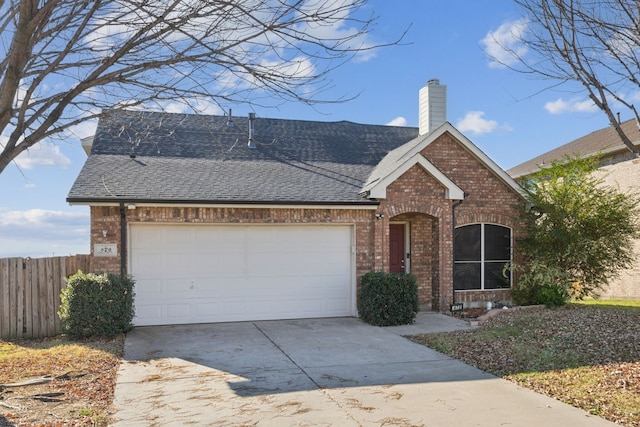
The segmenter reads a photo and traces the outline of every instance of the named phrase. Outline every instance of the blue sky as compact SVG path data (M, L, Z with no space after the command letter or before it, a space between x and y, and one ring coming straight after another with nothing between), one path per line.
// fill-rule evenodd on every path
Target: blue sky
M322 95L326 97L358 96L347 103L310 106L287 103L275 108L251 108L241 105L229 105L235 115L246 115L250 110L262 117L330 121L345 120L370 124L418 125L418 90L434 77L447 87L447 119L499 165L508 169L535 156L607 125L605 116L595 109L576 88L547 89L549 83L493 64L487 52L500 53L491 42L526 25L511 0L450 0L445 2L432 0L371 0L369 6L380 19L370 36L372 42L390 42L409 29L401 45L379 49L372 55L361 56L333 71L331 89ZM41 144L24 153L0 175L0 257L18 256L33 257L89 253L89 209L84 206L69 206L64 200L86 158L77 136L62 140ZM95 125L89 124L75 130L78 136L90 135ZM180 111L180 106L169 106L169 111Z

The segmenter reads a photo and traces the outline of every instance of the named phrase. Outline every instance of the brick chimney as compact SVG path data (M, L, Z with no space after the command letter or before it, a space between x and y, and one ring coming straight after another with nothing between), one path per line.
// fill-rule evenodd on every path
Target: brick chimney
M423 135L433 130L442 124L447 121L446 116L446 86L440 84L438 79L430 79L426 86L421 89L419 93L419 134Z

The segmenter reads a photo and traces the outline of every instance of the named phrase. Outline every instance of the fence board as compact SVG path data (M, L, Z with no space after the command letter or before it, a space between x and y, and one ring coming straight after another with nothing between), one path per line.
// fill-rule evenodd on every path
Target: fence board
M24 269L25 265L23 259L16 259L16 284L15 288L16 302L16 310L15 312L16 322L15 326L16 334L20 334L24 332L24 295L24 280L25 276L24 273Z
M9 328L9 322L10 314L9 310L10 306L9 301L9 286L0 286L0 336L9 336L10 329ZM0 259L0 283L9 283L8 271L9 259Z
M78 270L70 270L66 268L67 261L66 258L68 257L58 257L57 262L57 270L58 268L56 287L54 294L57 297L53 299L54 304L53 309L54 331L61 331L61 324L60 319L57 313L59 312L61 302L59 297L63 288L67 286L66 285L65 278L70 275L75 273Z
M9 261L9 280L14 284L9 287L9 326L10 334L16 337L18 333L16 328L17 320L17 301L18 301L16 289L17 275L20 271L18 269L18 263L22 264L20 258L11 258Z
M61 324L57 313L60 307L60 293L66 285L65 278L81 270L86 273L92 272L91 267L91 257L86 254L66 257L36 258L10 258L0 259L0 337L7 339L24 338L35 338L53 336L60 333Z
M44 316L42 315L46 312L47 306L47 296L46 289L49 285L47 274L47 258L41 258L36 260L38 275L37 289L38 305L37 311L38 325L38 334L41 336L47 336L47 330Z
M26 259L24 264L28 267L25 272L25 302L24 306L25 314L24 312L25 322L25 338L37 337L37 329L34 329L34 324L33 320L37 310L34 309L33 302L38 300L34 296L33 287L35 282L36 284L38 279L33 277L34 268L33 268L31 259Z

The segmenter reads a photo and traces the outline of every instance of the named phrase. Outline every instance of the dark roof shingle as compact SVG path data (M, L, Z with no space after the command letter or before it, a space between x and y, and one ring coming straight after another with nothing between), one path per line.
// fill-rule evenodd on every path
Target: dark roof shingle
M321 122L255 118L254 125L255 150L247 147L249 120L245 117L233 117L233 126L227 126L227 117L146 112L119 111L111 114L99 122L90 155L68 195L68 202L77 203L122 201L129 202L238 203L371 203L358 195L372 170L388 152L416 137L418 133L416 128L356 124L349 122Z

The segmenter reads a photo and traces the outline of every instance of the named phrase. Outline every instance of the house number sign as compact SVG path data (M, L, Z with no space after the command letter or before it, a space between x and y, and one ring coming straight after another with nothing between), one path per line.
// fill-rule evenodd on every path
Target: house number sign
M117 256L117 244L94 244L94 256L99 257L106 257Z

